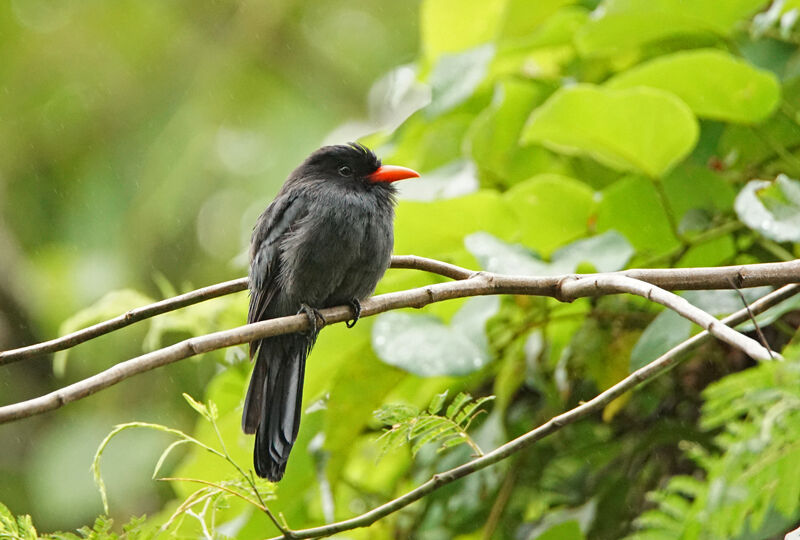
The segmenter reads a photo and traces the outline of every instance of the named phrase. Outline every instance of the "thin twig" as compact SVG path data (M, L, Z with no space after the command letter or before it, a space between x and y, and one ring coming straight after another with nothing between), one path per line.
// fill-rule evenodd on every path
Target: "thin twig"
M520 460L516 458L509 468L495 498L485 525L483 529L482 536L484 540L491 540L494 536L495 531L498 525L512 493L517 479Z
M509 276L483 272L471 273L470 279L434 284L419 288L376 296L362 302L362 317L404 307L420 308L432 303L450 299L484 295L511 294L549 296L569 302L581 297L626 292L640 295L674 309L733 346L741 348L755 359L765 358L770 355L754 340L738 334L709 315L694 307L683 299L638 279L637 275L648 274L653 278L685 289L700 282L721 284L723 289L731 286L725 279L732 277L738 286L762 285L771 276L778 284L784 280L800 281L800 260L791 262L723 268L717 276L712 269L695 269L691 272L671 273L664 270L645 271L641 270L604 274L573 275L555 278L549 277ZM303 314L263 321L192 338L120 363L98 374L36 398L0 407L0 424L50 411L92 394L131 376L196 355L273 336L304 331L308 325L308 318ZM349 305L320 310L328 323L342 322L352 317Z
M760 327L753 314L745 297L739 288L737 287L731 282L732 287L736 292L740 298L756 331L760 341L766 350L767 349L769 351L771 359L775 359L767 341Z
M293 531L294 538L302 539L328 536L352 529L369 526L376 521L401 509L443 486L502 460L568 425L599 411L614 399L644 383L648 382L680 362L685 352L710 338L708 331L702 331L672 349L657 359L633 373L591 400L553 418L540 426L480 457L455 468L436 474L425 483L401 496L356 517L324 526ZM800 285L793 284L784 287L765 296L752 304L751 310L757 314L800 292ZM739 324L748 318L747 310L742 309L719 322L733 326ZM278 540L285 537L278 536L270 540Z
M668 290L709 289L729 289L731 278L739 288L769 285L778 286L800 281L800 261L709 268L651 269L629 270L617 273L648 282ZM209 299L241 291L247 288L247 278L240 278L193 291L152 304L136 308L117 317L55 339L16 349L0 352L0 365L34 357L70 348L84 342L143 320ZM444 262L417 256L393 256L391 268L422 270L458 280L468 279L476 272ZM555 288L559 281L568 276L553 276L542 280L544 288Z
M160 481L176 481L192 483L198 483L208 487L212 487L219 490L224 491L252 505L262 511L267 509L257 501L250 498L238 492L233 489L223 485L201 479L177 477L162 477L155 480Z

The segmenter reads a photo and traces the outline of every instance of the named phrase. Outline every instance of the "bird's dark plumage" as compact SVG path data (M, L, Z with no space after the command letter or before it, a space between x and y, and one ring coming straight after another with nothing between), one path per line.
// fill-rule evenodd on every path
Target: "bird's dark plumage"
M291 174L274 200L259 218L253 231L250 249L250 303L248 323L297 313L303 305L318 309L351 303L368 297L389 265L393 244L394 188L390 182L419 175L409 169L383 166L375 154L364 146L352 143L348 145L327 146L315 151ZM258 475L276 482L283 476L290 450L296 439L300 422L303 382L306 359L316 338L316 332L270 337L250 343L250 354L256 361L244 405L243 431L256 434L254 465Z

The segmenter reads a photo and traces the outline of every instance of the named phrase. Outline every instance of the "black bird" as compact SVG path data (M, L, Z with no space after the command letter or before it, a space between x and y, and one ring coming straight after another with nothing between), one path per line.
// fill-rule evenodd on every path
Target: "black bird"
M393 244L393 226L395 195L394 181L420 176L414 170L383 165L372 151L360 144L351 143L347 145L325 146L312 153L288 178L276 197L258 219L251 238L249 279L250 295L248 323L305 312L313 323L308 333L283 335L250 342L250 357L257 357L244 404L243 427L244 433L255 434L254 463L257 474L275 482L282 478L292 446L296 440L300 420L303 383L306 359L317 337L317 309L349 304L354 308L354 318L348 325L354 324L360 313L359 301L369 296L389 265Z

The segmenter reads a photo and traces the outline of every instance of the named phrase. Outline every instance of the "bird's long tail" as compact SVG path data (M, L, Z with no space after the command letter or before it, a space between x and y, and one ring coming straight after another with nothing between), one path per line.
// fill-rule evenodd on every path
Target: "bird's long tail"
M300 334L289 334L265 339L258 345L256 361L244 405L243 418L243 431L249 434L255 433L254 464L257 474L274 482L282 479L291 449L297 437L301 414L302 392L306 359L316 337Z

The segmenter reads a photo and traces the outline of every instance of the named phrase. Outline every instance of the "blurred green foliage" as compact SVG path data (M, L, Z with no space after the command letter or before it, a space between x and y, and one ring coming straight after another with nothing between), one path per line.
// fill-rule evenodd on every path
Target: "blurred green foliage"
M31 335L0 328L0 341L13 344L128 308L138 293L153 298L244 273L248 229L289 170L320 142L361 138L389 162L417 168L424 178L402 183L394 252L432 257L475 269L536 274L617 270L626 267L688 267L789 260L800 255L800 39L798 2L641 0L424 0L420 3L346 2L81 3L16 0L0 20L10 61L2 66L0 177L0 241L7 237L8 318ZM368 528L347 532L348 538L769 538L797 526L800 514L796 434L800 428L796 391L798 302L760 318L764 332L786 363L756 366L739 352L713 342L696 350L681 367L495 466L460 480ZM471 459L468 444L438 453L434 444L388 452L379 462L381 425L372 413L393 402L423 412L445 392L497 397L465 435L486 452L603 390L698 330L639 298L609 297L562 304L547 298L510 297L485 303L465 299L430 305L421 314L400 312L324 329L309 361L304 391L306 411L292 459L269 507L296 529L352 516L400 495L438 472ZM235 348L146 375L52 414L1 428L10 450L0 456L0 498L15 514L32 513L39 528L68 528L91 522L102 510L77 489L96 445L114 422L146 421L180 428L207 444L221 437L232 460L249 464L253 440L240 433L241 402L250 366ZM60 366L71 381L139 352L244 321L246 298L240 295L191 308L78 348ZM142 486L168 442L125 432L104 450L111 515L121 524L146 511L144 527L165 523L196 485ZM208 515L228 537L261 538L276 530L265 515L232 498ZM229 471L204 450L180 448L163 465L170 475L219 483L231 480ZM46 366L32 362L9 371L0 386L7 402L56 386ZM687 293L687 299L717 316L741 307L735 291ZM401 290L445 279L417 272L391 269L377 292ZM180 401L182 391L216 403L215 424L191 421ZM200 520L185 520L176 534L201 536ZM146 292L104 296L112 289L138 289ZM68 493L69 503L45 494Z

